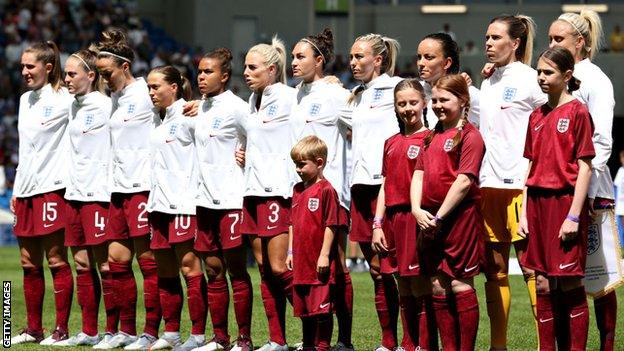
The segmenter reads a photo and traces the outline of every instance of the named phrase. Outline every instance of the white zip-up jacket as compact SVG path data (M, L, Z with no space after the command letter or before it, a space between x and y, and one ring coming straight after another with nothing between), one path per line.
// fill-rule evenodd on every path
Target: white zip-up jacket
M297 101L291 113L291 135L293 145L306 136L313 135L317 136L327 144L328 150L327 161L323 173L325 177L332 185L334 189L341 190L346 179L346 150L344 134L340 129L345 125L339 122L339 113L344 108L350 93L339 85L334 83L329 83L322 80L318 80L308 84L302 84L297 87ZM348 208L350 203L349 198L344 198L344 194L340 194L340 202L342 206Z
M69 178L65 195L65 199L86 202L110 202L109 180L111 153L110 129L108 124L112 107L110 98L98 91L95 91L82 96L76 96L70 108L70 119L68 128L70 143L70 155Z
M480 125L479 129L484 140L486 148L480 172L480 186L505 189L523 189L529 161L523 157L524 147L529 118L530 114L538 107L547 102L547 96L541 90L537 81L537 71L521 62L517 61L502 67L497 67L492 76L482 82L480 93Z
M292 190L296 180L295 167L290 157L291 144L290 119L291 110L295 99L295 89L281 83L274 83L263 90L260 108L256 109L256 101L258 97L256 93L252 93L249 100L250 113L245 122L245 129L247 137L245 172L245 196L273 197L279 196L289 199L292 195Z
M147 208L149 212L156 211L171 214L196 215L196 198L199 186L197 167L197 158L194 140L196 118L185 117L182 112L185 103L185 99L179 99L166 108L165 116L161 124L152 131L149 138L152 150L151 170L152 178ZM154 113L159 116L158 112Z
M112 94L112 114L109 123L110 127L113 153L111 183L111 192L128 193L144 192L150 190L150 146L149 139L150 133L161 121L152 109L153 105L149 96L149 91L144 78L138 78L119 92Z
M201 186L197 198L197 206L214 209L242 209L244 186L244 175L243 168L237 165L235 159L235 153L238 148L245 145L244 123L248 115L248 104L228 90L218 95L202 101L199 108L199 115L196 119L195 138Z
M14 184L13 195L17 197L28 197L65 188L67 184L69 159L68 157L69 143L66 131L69 120L69 108L73 99L65 87L55 91L50 84L46 84L42 88L24 93L20 98L18 117L19 147L19 161Z
M572 93L577 99L586 104L594 124L593 142L596 154L592 161L592 175L587 196L593 199L597 197L609 199L614 199L613 184L609 168L607 164L611 154L613 142L612 136L613 114L615 104L613 86L610 80L599 67L594 64L587 58L575 64L573 76L581 82L580 88Z
M354 101L341 112L341 120L352 128L352 165L350 186L357 184L380 185L382 181L381 173L384 142L391 136L399 132L398 122L394 108L394 88L403 79L399 77L391 77L384 73L365 85L365 89L357 95Z

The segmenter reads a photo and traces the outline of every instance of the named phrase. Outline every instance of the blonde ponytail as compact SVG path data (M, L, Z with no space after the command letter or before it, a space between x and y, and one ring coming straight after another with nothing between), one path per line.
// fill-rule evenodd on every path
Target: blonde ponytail
M572 13L565 13L559 16L559 20L567 22L573 29L575 33L576 33L583 37L585 44L581 51L581 57L586 58L593 59L597 51L599 50L603 43L603 31L601 19L595 11L589 10L582 10L580 14Z

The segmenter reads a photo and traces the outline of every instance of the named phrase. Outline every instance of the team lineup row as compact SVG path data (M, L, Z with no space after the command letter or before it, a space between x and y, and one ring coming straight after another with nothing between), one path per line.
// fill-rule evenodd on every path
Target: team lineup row
M382 338L379 350L438 350L438 334L444 350L474 350L480 314L472 277L485 272L492 350L505 350L510 301L507 266L512 243L519 258L536 318L540 350L585 350L590 315L582 282L585 266L589 210L612 208L613 187L607 165L612 143L613 89L608 77L591 61L603 36L597 13L563 14L549 27L550 48L539 56L536 70L530 67L535 24L528 16L498 16L489 23L486 34L486 77L479 90L459 73L459 47L446 33L426 35L417 48L420 81L393 77L399 42L375 33L357 37L350 51L352 76L362 84L350 92L322 73L334 55L331 30L302 38L292 49L292 73L302 81L295 89L285 85L287 49L279 39L250 48L245 58L244 78L252 94L247 104L227 89L233 57L228 49L214 49L199 61L198 85L203 100L191 102L190 83L172 66L154 68L145 79L131 76L133 53L120 29L105 30L100 41L68 57L62 79L58 51L52 42L32 44L22 55L22 75L29 90L19 99L19 162L11 205L16 218L14 230L20 245L28 326L11 340L57 346L91 345L99 349L252 350L251 330L252 285L246 267L246 247L251 247L260 271L260 288L271 338L260 351L286 351L285 308L289 300L303 325L303 349L329 350L335 312L339 335L333 350L352 350L353 289L344 258L346 237L359 244L370 268ZM602 350L613 350L616 309L614 292L595 301ZM42 321L44 256L53 274L56 309L55 332L44 339ZM70 247L76 267L76 290L82 313L82 331L71 337L67 327L74 285L66 248ZM144 279L145 323L141 336L136 329L137 288L131 266L135 256ZM179 334L183 293L179 274L185 279L192 333L184 342ZM229 294L227 275L232 289L238 337L231 343L227 325ZM107 321L103 337L97 332L99 298L103 298ZM207 313L211 316L213 338L205 338ZM404 333L397 339L399 310ZM165 333L157 335L162 319ZM112 94L103 94L104 83Z

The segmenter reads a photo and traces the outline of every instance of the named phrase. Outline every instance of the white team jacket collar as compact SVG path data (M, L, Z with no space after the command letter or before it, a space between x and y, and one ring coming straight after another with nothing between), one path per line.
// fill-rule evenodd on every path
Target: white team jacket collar
M52 87L50 83L48 83L46 84L40 88L32 91L32 95L36 97L40 97L41 95L53 92L53 91Z
M86 103L84 102L90 99L90 98L99 94L99 91L95 90L97 91L92 91L86 94L82 95L74 95L75 98L78 104L83 105Z
M513 62L508 64L504 66L498 67L497 66L494 72L493 75L502 76L506 70L511 69L519 65L525 65L520 61L515 61Z
M183 98L176 100L176 101L166 108L165 115L163 122L164 122L172 118L183 110L183 106L187 102Z
M275 83L270 85L264 88L262 95L262 99L260 109L262 109L262 106L266 106L268 101L272 101L271 97L274 95L279 93L286 85L280 82ZM256 111L256 102L258 95L256 92L253 92L249 100L252 108L252 111Z
M371 87L380 89L389 88L393 88L396 84L388 74L384 73L369 82L364 84L365 88L367 89Z
M214 104L223 101L233 94L230 90L225 90L225 91L218 95L210 97L206 99L210 104Z
M143 78L139 77L134 79L136 80L125 87L119 92L118 93L119 97L125 95L130 92L137 89L141 89L146 84Z

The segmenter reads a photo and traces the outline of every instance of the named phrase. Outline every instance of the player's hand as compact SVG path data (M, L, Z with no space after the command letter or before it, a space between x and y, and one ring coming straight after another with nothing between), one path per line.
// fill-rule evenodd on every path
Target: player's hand
M245 165L245 157L246 151L244 147L239 147L235 152L235 158L236 162L239 167L244 167Z
M412 212L416 219L419 227L423 231L428 231L433 229L437 227L434 219L436 218L432 214L425 210L421 209L417 209Z
M288 254L286 259L285 262L287 269L292 271L293 269L293 258L292 254Z
M326 75L322 80L327 83L332 84L336 84L342 86L342 83L339 78L334 75Z
M183 109L183 114L188 117L194 117L198 115L199 108L200 102L199 100L193 100L185 103Z
M574 222L566 218L563 223L560 229L558 237L563 241L567 241L572 240L578 235L578 231L579 223Z
M373 230L372 246L375 251L379 253L386 252L388 251L387 246L385 235L382 229L381 228L377 228Z
M330 269L329 264L329 256L321 254L318 259L317 262L317 273L319 280L323 281L327 279L329 276Z
M481 74L482 78L485 79L489 78L494 72L495 70L495 65L492 63L486 63L482 69Z
M527 219L525 216L521 216L519 222L517 232L519 236L523 238L527 238L529 234L528 223Z
M17 196L12 196L10 200L10 211L13 213L15 213L16 197Z
M461 72L460 74L461 76L465 81L468 86L471 86L473 82L470 76L465 72Z

